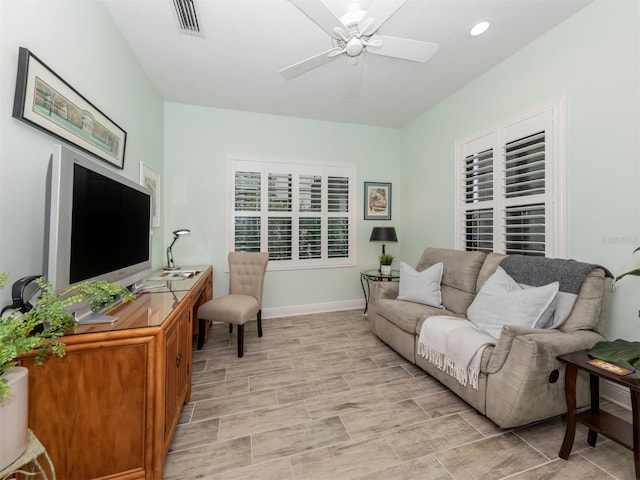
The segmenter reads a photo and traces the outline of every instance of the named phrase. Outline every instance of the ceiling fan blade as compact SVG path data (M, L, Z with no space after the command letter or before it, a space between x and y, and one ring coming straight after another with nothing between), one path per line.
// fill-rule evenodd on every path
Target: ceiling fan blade
M350 61L347 62L346 80L345 97L348 98L353 98L359 96L363 74L364 62L362 58L359 58L357 62L354 64Z
M333 48L329 50L292 65L281 70L279 72L287 81L309 71L333 60L340 55L331 55L341 51L337 48Z
M294 5L332 37L336 38L340 38L333 29L336 27L340 27L347 31L347 28L341 21L328 7L322 0L290 0Z
M424 63L428 61L436 52L439 47L438 43L427 42L390 36L374 35L371 40L376 41L378 40L382 42L382 47L367 49L367 53L403 59L411 61Z
M369 19L373 19L373 24L369 27L368 31L373 32L377 31L401 6L403 6L406 0L377 0L369 9L359 23L359 28L362 27L364 22Z

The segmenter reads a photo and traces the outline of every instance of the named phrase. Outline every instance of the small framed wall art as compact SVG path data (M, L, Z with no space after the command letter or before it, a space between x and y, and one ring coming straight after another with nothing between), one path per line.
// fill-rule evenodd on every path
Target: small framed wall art
M160 206L159 202L160 196L160 177L159 173L141 161L140 164L140 178L139 183L143 186L150 190L152 199L152 227L160 227Z
M13 117L60 139L66 141L122 170L123 170L126 139L126 132L104 114L26 48L19 47L17 78L13 109Z
M391 220L392 183L370 182L364 182L364 220Z

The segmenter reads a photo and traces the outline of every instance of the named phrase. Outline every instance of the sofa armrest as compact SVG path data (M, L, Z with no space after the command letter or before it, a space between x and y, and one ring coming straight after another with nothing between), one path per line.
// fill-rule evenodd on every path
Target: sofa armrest
M368 319L373 332L378 334L376 326L377 306L378 299L396 299L398 292L398 282L378 281L371 281L371 287L368 308Z
M565 413L566 405L564 386L565 366L557 359L558 355L589 348L604 338L593 330L581 330L566 332L551 329L543 332L525 333L504 339L503 347L510 343L510 350L502 353L504 360L499 366L498 356L491 366L496 371L487 375L486 414L491 420L502 428L511 428ZM588 375L583 375L578 378L576 389L578 408L587 405L589 400Z
M399 282L375 281L377 282L372 282L371 297L370 301L374 301L374 303L376 299L394 299L397 297L399 289Z
M498 372L503 366L509 355L513 353L514 342L524 342L530 344L535 352L544 352L552 357L579 350L589 348L602 339L598 333L588 330L580 330L566 333L556 329L540 329L505 325L503 329L487 366L487 373L492 374Z

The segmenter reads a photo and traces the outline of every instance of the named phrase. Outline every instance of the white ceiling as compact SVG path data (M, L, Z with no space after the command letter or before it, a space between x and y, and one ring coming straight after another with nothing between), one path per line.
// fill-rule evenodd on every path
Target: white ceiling
M438 43L440 47L428 63L423 64L365 53L361 92L357 98L345 99L345 56L288 81L279 74L279 70L331 48L332 44L328 35L288 0L195 0L202 37L180 33L172 0L103 0L129 45L163 98L167 101L230 109L380 126L401 127L441 101L507 57L587 5L592 0L409 0L378 30L380 34ZM470 38L466 32L479 19L489 19L493 25L484 36ZM324 0L338 18L347 11L348 0ZM366 11L375 0L361 0L362 8Z

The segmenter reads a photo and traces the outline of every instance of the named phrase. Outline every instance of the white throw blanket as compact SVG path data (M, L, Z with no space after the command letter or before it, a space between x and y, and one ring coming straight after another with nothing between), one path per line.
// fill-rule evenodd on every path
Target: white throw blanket
M477 391L482 354L486 346L496 344L496 340L488 334L467 320L449 316L433 316L426 319L421 328L419 339L418 353L437 367L455 378L465 387L468 382Z

